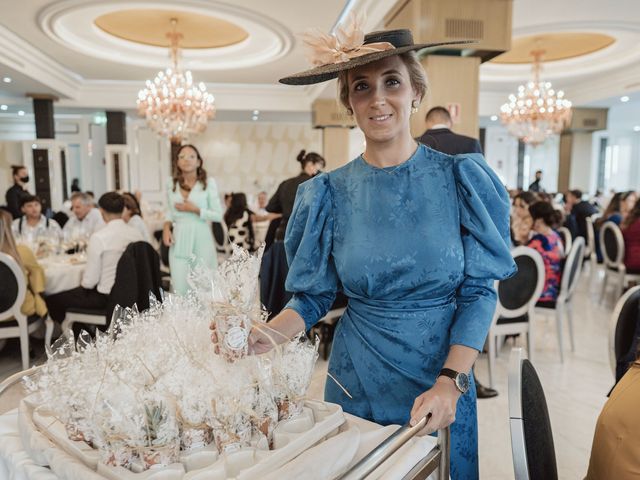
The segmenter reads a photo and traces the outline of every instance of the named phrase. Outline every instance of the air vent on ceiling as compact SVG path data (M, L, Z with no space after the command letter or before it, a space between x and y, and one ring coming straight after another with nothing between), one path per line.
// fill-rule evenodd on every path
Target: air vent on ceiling
M599 122L597 118L584 118L582 122L582 126L585 128L594 128L598 126Z
M448 18L445 21L445 36L449 38L482 40L484 37L484 21L479 20Z

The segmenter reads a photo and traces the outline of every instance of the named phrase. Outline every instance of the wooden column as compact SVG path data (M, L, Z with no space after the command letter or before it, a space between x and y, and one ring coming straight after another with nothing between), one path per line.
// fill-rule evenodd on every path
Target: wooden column
M347 163L351 160L349 157L349 149L350 129L342 127L325 127L323 130L323 153L326 163L326 171L333 170Z
M349 157L349 142L350 138L349 131L356 125L352 116L348 115L345 109L337 100L329 99L319 99L314 101L312 109L313 119L313 128L323 128L323 155L326 161L326 170L329 171L348 163L351 159Z
M412 134L415 138L425 131L425 115L430 108L437 106L442 106L448 109L452 115L454 132L475 138L479 138L478 121L479 75L480 57L459 57L439 55L431 55L424 58L421 62L427 74L428 87L427 94L419 108L418 113L412 116Z

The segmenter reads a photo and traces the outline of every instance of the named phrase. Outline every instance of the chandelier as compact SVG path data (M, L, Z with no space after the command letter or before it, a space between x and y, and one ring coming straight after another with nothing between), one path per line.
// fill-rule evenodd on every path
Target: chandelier
M509 95L509 102L502 105L500 117L502 122L507 128L510 133L525 143L535 146L544 142L549 136L560 133L571 122L571 102L564 98L564 91L554 91L550 82L545 82L540 80L541 63L544 50L535 50L531 52L534 59L532 69L534 78L525 85L519 85L517 94Z
M171 18L172 31L166 35L170 40L170 51L172 66L164 71L159 72L153 81L147 79L145 88L139 91L137 102L138 113L145 117L150 128L159 134L169 138L171 142L179 144L190 135L203 132L207 127L207 122L215 116L214 96L208 92L204 83L195 84L191 72L187 70L183 72L178 65L179 49L179 41L183 36L176 31L177 19Z

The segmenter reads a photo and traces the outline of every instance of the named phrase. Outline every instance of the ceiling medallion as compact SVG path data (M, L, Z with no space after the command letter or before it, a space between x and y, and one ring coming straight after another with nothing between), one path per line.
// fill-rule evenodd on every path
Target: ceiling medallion
M166 34L170 41L170 51L172 66L163 71L159 72L153 81L147 79L146 87L139 92L137 102L138 113L145 117L150 128L162 136L169 138L172 143L180 143L191 135L203 132L207 127L207 122L213 118L215 113L214 98L212 94L208 93L203 81L196 85L189 70L183 72L178 65L179 49L179 42L183 35L176 31L177 19L171 19L172 31Z
M525 85L520 85L516 94L510 94L509 102L502 105L500 115L502 123L506 126L509 132L525 143L535 146L541 144L551 135L558 134L570 124L572 112L571 107L571 102L564 98L564 91L554 91L550 82L541 81L540 78L543 50L538 49L530 52L534 59L532 69L534 78Z

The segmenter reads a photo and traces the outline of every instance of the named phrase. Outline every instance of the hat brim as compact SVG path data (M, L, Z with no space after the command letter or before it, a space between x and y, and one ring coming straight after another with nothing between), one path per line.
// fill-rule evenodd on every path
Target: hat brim
M337 78L340 72L364 65L395 55L399 55L411 51L415 51L435 47L450 45L456 45L478 43L474 41L463 40L461 41L454 41L423 44L417 44L395 48L387 50L375 52L352 58L349 61L319 66L281 79L278 82L289 85L309 85L323 82Z

